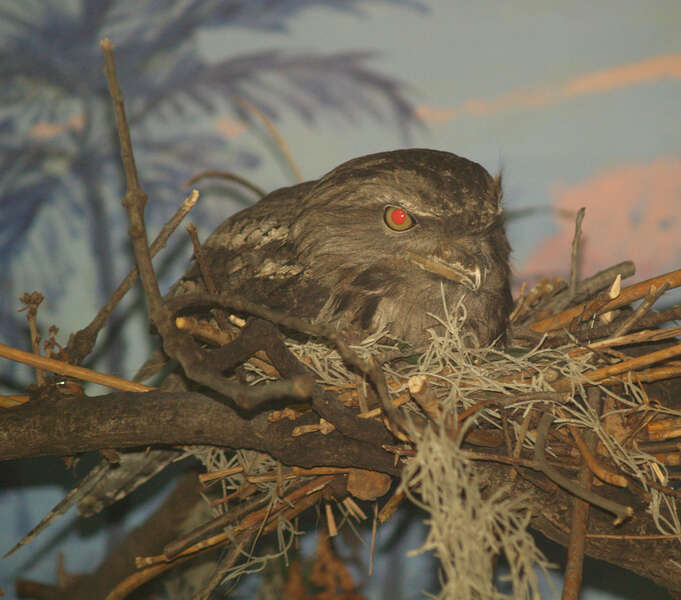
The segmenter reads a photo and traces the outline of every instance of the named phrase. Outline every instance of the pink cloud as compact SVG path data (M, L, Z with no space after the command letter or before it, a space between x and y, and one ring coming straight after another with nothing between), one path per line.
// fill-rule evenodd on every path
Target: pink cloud
M633 63L580 76L558 85L540 85L528 90L515 91L490 99L475 98L467 100L457 107L447 108L424 105L417 107L416 112L425 122L442 123L463 115L483 116L513 109L535 108L566 101L582 95L600 93L620 88L668 79L681 79L681 54L671 54L654 57Z
M575 186L555 185L551 192L556 210L576 213L581 206L587 207L582 227L584 238L581 276L588 276L603 268L624 260L633 260L637 268L637 279L642 279L681 267L681 158L671 157L659 159L649 164L624 166L598 174ZM570 246L574 230L574 220L563 219L559 233L541 243L519 272L519 278L533 280L540 274L568 273Z

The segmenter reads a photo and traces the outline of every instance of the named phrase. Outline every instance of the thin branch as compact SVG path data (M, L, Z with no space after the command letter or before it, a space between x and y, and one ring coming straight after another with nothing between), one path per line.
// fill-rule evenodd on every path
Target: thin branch
M259 118L264 124L274 139L281 150L283 155L287 161L298 182L304 182L302 174L296 164L291 151L287 144L274 125L264 113L251 103L241 97L235 96L235 100L245 108Z
M0 356L18 362L56 373L61 375L95 383L119 390L134 392L142 392L149 391L155 388L102 373L61 361L40 356L0 344Z
M297 488L283 498L279 506L274 508L271 502L266 506L249 514L243 518L228 532L220 532L204 538L189 546L182 549L179 553L169 556L164 553L159 555L144 557L139 557L136 561L137 567L144 567L161 563L172 562L188 555L199 553L211 548L229 543L233 535L255 528L259 528L264 524L278 521L280 515L290 507L296 507L299 502L307 497L316 496L333 481L335 475L319 477Z
M586 539L586 532L589 513L589 504L577 497L572 497L572 514L570 532L567 549L568 553L564 577L564 586L561 600L578 600L580 595ZM579 474L579 482L585 490L589 491L592 483L592 475L586 459L587 455L592 456L598 442L597 437L592 430L585 434L586 441L581 440L584 447L583 452L585 463L582 467ZM587 402L596 413L600 415L600 390L591 387L587 393Z
M80 364L90 353L94 347L99 332L105 325L111 314L122 299L132 287L137 280L139 272L135 265L131 270L98 313L91 323L71 336L67 345L65 352L71 361L75 364ZM195 205L200 193L194 189L167 223L165 223L152 243L150 249L153 258L165 245L170 236Z
M572 242L571 249L570 278L566 295L562 296L560 301L556 302L554 310L560 311L570 304L577 294L578 285L578 276L582 235L581 227L585 212L585 208L581 207L577 213L575 223L575 230Z
M547 477L552 481L565 489L571 494L612 513L616 516L615 524L618 524L627 518L633 515L633 509L598 495L584 488L575 482L562 475L558 471L548 464L545 454L545 449L546 437L554 417L551 413L545 413L540 420L536 433L535 460Z
M521 423L517 436L516 443L513 449L512 456L514 459L518 459L521 453L524 440L527 434L532 416L532 411L527 411ZM516 475L520 473L520 470L516 467L510 474L511 481L515 480Z
M627 305L642 298L648 294L651 286L660 286L668 281L670 289L681 286L681 268L622 289L618 297L610 300L601 306L597 312L601 314ZM588 302L571 307L556 315L532 323L528 326L534 331L541 333L565 327L571 323L574 319L581 316L592 302Z
M582 233L581 229L582 223L585 213L585 208L581 207L578 211L576 218L574 235L571 250L571 265L569 285L568 289L570 299L574 298L577 290L578 276L581 244L582 238Z
M605 339L589 343L588 345L579 347L569 351L568 354L572 357L578 356L588 352L608 348L645 342L660 341L677 337L681 334L681 326L677 326L661 329L651 329L643 330L633 333L617 336L612 336Z
M34 355L39 358L41 357L40 346L40 334L37 325L37 309L44 299L43 295L36 291L31 294L25 293L19 300L26 305L19 311L27 310L27 320L29 325L29 329L32 347ZM36 368L36 381L39 386L45 384L45 376L41 369Z
M164 318L163 301L154 272L147 240L144 213L147 197L139 182L125 109L123 95L116 75L113 46L110 40L105 38L100 43L105 58L105 70L115 115L120 146L121 158L126 180L126 190L123 200L123 204L127 211L130 226L129 231L152 322L162 331L168 328Z
M549 341L552 346L560 345L566 342L571 341L575 338L584 341L596 340L609 337L615 332L620 323L618 320L612 323L593 327L589 324L578 329L568 332L564 329L561 331L553 331L549 332ZM632 328L638 330L655 327L668 322L681 319L681 304L662 311L650 313L642 317ZM528 335L528 339L537 340L541 339L541 335L535 331L533 335ZM525 332L519 329L518 336L522 338Z
M243 548L249 545L251 541L257 534L248 534L242 536L237 543L234 544L227 555L218 562L214 573L210 580L200 592L194 596L193 600L209 600L213 592L221 583L227 574L232 568L242 554Z
M209 268L208 268L198 234L197 228L192 223L185 228L190 236L192 242L195 259L198 265L200 274L205 287L209 293L216 293L218 291ZM212 312L221 330L228 330L229 326L227 317L222 310L215 309L210 312Z
M623 335L633 327L643 316L649 312L654 304L669 288L669 282L665 281L659 288L651 287L647 296L630 317L620 324L613 334L615 338Z
M620 474L611 471L601 464L595 456L593 450L590 445L579 433L576 427L571 424L567 424L570 432L575 441L585 463L585 464L591 471L595 475L601 480L614 486L626 488L628 484L627 478ZM599 391L597 387L590 387L587 393L591 393L592 390ZM590 432L586 432L585 437L587 437Z
M179 538L172 541L163 548L163 555L166 561L172 560L189 547L198 544L201 540L217 530L233 524L249 514L261 509L264 505L269 504L270 500L267 496L255 498L256 500L247 504L239 506L235 509L232 509L208 522L203 524ZM145 562L145 559L138 559L138 567L146 566L153 563Z
M124 600L133 592L144 584L172 568L194 558L194 556L190 555L179 558L172 563L164 563L151 566L139 571L135 572L122 581L106 596L105 600Z
M596 383L613 376L636 370L649 365L666 360L673 357L681 355L681 344L677 344L654 352L615 364L588 371L581 374L584 383ZM553 383L552 386L556 391L569 391L575 383L574 378L561 378Z
M154 272L147 240L144 212L147 197L139 182L125 111L123 95L117 79L112 44L107 38L100 43L105 57L105 69L115 113L121 151L121 157L126 179L127 188L123 200L123 204L128 214L129 232L147 303L150 320L156 327L163 342L163 348L167 355L179 361L187 377L210 388L231 399L244 409L249 410L270 400L280 398L305 399L310 397L314 384L308 376L257 387L238 384L228 379L207 365L206 354L189 335L177 329L170 313L164 306L157 279Z
M190 186L206 178L217 178L235 182L252 191L260 197L261 199L268 194L261 188L247 179L231 172L219 170L205 170L191 177L182 184L185 187Z

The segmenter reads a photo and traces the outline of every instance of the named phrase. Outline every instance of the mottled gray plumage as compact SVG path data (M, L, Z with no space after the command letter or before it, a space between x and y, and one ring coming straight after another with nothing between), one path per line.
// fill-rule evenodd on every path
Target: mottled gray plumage
M450 153L423 149L408 149L365 156L346 162L320 179L274 191L255 205L230 217L204 243L204 252L211 272L223 291L238 293L254 301L315 321L334 323L356 339L365 332L387 327L393 336L418 346L428 339L425 329L436 324L427 313L442 314L441 283L450 307L464 295L470 326L483 345L503 335L511 302L509 286L509 249L501 216L501 192L499 180L491 177L481 165ZM404 209L416 223L407 231L393 231L384 221L387 206Z

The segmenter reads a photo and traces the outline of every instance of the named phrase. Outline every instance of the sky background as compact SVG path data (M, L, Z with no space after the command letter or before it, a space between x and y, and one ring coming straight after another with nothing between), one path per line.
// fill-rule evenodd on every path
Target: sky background
M585 236L597 231L606 237L598 256L587 253L584 276L623 259L646 257L645 275L681 263L681 244L672 245L681 230L677 214L681 206L681 104L681 6L676 2L587 2L553 3L523 1L512 3L490 2L471 3L427 2L423 11L381 3L366 5L361 12L340 13L323 8L312 8L300 14L281 38L269 42L285 49L314 48L326 51L365 47L377 51L374 63L383 72L407 82L409 95L426 127L411 134L408 144L451 151L477 161L493 172L504 169L506 209L540 206L574 210L586 205ZM311 130L293 117L278 125L307 178L314 178L353 156L405 145L398 132L366 118L352 128L332 117ZM562 221L550 214L513 224L509 229L517 278L568 267L567 246L545 245L559 233L572 235L573 220ZM202 48L210 57L235 49L260 48L263 41L249 31L213 31L202 37ZM668 252L649 265L650 237L653 231L661 235ZM259 181L271 181L271 188L288 182L267 162ZM643 225L647 235L634 239L637 229ZM606 227L606 216L616 219L612 227ZM646 220L632 216L648 212Z
M150 60L141 65L139 52L175 15L171 10L156 20L154 2L120 2L122 18L97 27L121 49L117 65L132 112L157 90L188 104L175 90L211 94L216 107L173 112L163 97L131 133L139 152L143 184L152 186L150 228L153 233L183 199L182 180L201 167L218 166L243 174L268 191L296 181L262 124L234 105L231 94L247 95L272 118L306 179L316 178L351 157L410 145L451 151L481 163L491 172L503 171L506 211L537 208L531 215L509 221L515 286L549 275L567 275L575 211L586 206L582 278L623 260L635 261L638 280L681 267L681 4L677 0L574 2L424 0L420 2L235 2L236 16L213 18L177 33ZM39 313L43 329L55 322L64 341L93 316L111 283L118 280L130 265L114 150L92 157L110 143L111 125L97 101L104 85L101 56L94 37L70 28L87 3L66 0L35 4L43 10L28 14L42 30L0 25L0 68L10 71L12 62L22 65L17 85L0 97L0 135L5 153L0 199L5 224L0 228L0 261L3 267L3 338L25 348L28 342L16 316L18 295L40 289L49 297ZM100 555L139 515L121 519L112 534L84 538L69 516L31 548L0 564L1 585L11 599L11 580L17 573L49 581L54 576L56 547L66 550L72 570ZM17 526L0 534L1 548L8 548L62 496L66 483L32 481L16 467L0 491L0 514ZM128 307L117 361L108 369L129 378L148 350L143 317ZM252 200L244 195L227 195L210 184L193 214L203 237L220 221ZM16 50L18 31L25 48L32 48L56 70L71 64L69 95L40 88L43 75L30 53ZM46 158L19 172L26 186L18 188L8 175L29 149L49 148ZM166 274L166 286L185 269L191 254L186 245ZM236 78L250 67L249 78L236 90L215 81L219 76ZM325 71L300 57L341 56ZM93 236L93 217L100 209L106 228ZM77 153L79 140L91 145L90 163ZM396 98L406 103L420 122L396 109ZM218 71L230 57L257 57ZM51 110L31 110L36 97L50 102ZM100 118L103 134L95 138L94 117ZM87 204L93 189L101 196L97 204ZM183 72L180 56L196 61ZM0 11L10 10L14 2L0 0ZM355 64L349 52L368 52ZM619 597L594 592L585 599ZM192 79L198 65L209 75ZM9 373L18 382L28 373ZM173 2L178 14L187 2ZM97 245L106 233L109 246ZM101 277L103 263L111 279Z

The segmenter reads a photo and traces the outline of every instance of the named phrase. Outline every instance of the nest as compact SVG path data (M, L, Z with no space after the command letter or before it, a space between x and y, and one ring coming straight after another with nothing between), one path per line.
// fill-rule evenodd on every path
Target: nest
M513 343L507 348L479 347L474 339L460 337L466 317L465 306L443 307L442 325L423 354L407 357L380 332L350 349L365 361L381 362L393 413L369 405L379 403L368 373L358 373L329 342L286 340L290 350L315 373L318 382L365 418L379 419L403 443L390 447L403 471L401 481L379 515L379 522L387 521L405 496L429 513L429 535L422 549L435 551L444 573L442 598L531 598L539 595L534 565L549 566L526 529L531 516L525 507L526 496L510 493L516 473L539 473L571 494L611 513L612 532L633 514L633 507L612 499L606 488L629 488L643 498L659 535L681 536L678 508L679 493L670 484L669 468L679 464L681 455L673 439L681 436L681 410L652 396L645 384L681 376L681 363L672 360L681 350L675 339L681 328L659 326L681 315L679 306L660 312L650 310L663 291L681 283L681 272L675 272L620 290L620 274L631 267L619 265L589 279L571 293L566 282L546 279L517 300L513 316ZM277 531L280 554L285 556L297 531L290 517L299 515L290 500L331 481L333 474L347 473L349 495L335 505L343 523L367 518L354 499L375 500L390 488L384 474L348 469L301 469L285 467L265 454L247 451L227 454L217 449L190 448L186 450L201 460L207 471L200 481L212 487L211 505L218 520L250 504L263 506L251 526ZM491 492L474 465L483 461L499 462L509 470L509 484ZM496 558L502 551L509 561L513 593L507 596L494 587L492 575ZM248 362L251 384L258 385L278 378L266 358ZM336 427L323 419L294 429L293 436L329 435ZM269 412L269 420L297 419L310 409L302 406ZM266 559L252 556L223 573L232 579ZM597 493L580 483L576 475L587 468L601 484ZM327 527L335 535L338 525L327 503ZM139 560L140 566L174 558L168 554ZM239 523L221 536L223 541L245 528ZM636 312L628 308L630 302L643 298Z
M194 456L206 467L199 477L207 514L200 525L167 544L161 554L136 557L137 572L122 582L109 598L121 598L153 576L209 550L227 546L232 548L207 586L204 573L190 589L199 598L219 584L262 569L275 557L286 557L301 532L295 520L312 506L324 506L328 535L367 518L362 502L388 499L374 517L374 526L389 520L405 497L428 513L429 536L420 551L432 551L442 564L442 598L537 598L539 593L534 566L550 567L526 529L531 518L529 496L514 489L518 476L540 487L555 486L611 515L595 536L620 536L620 525L636 514L648 513L659 537L678 540L681 536L674 468L680 464L681 410L651 384L681 376L679 327L661 327L681 315L681 305L657 312L651 308L665 290L681 285L681 270L621 289L620 278L634 270L630 264L617 265L573 287L559 280L545 280L517 299L512 316L512 342L506 347L480 347L463 326L467 317L464 305L447 306L443 295L443 315L425 352L410 356L384 332L378 332L355 346L347 346L337 337L286 338L286 347L313 373L317 383L361 419L373 420L391 432L398 442L383 448L394 454L397 477L379 471L324 465L304 468L284 465L266 453L243 449L234 452L213 446L186 446L181 457ZM303 403L266 411L269 422L293 421L293 438L330 435L337 427ZM206 319L179 317L176 325L204 343L219 345L228 342L245 323L232 314L227 317L229 332L219 328L215 313L206 313ZM248 385L264 388L281 377L266 353L258 353L245 364ZM501 552L508 558L512 594L504 595L492 582L496 558ZM278 550L259 556L252 541L269 532L275 533ZM479 466L494 463L504 470L501 486L492 483ZM323 555L328 563L334 553L325 545ZM593 475L600 484L596 490L587 485ZM32 538L46 523L41 523L20 545ZM635 300L643 300L635 311L628 307ZM621 501L625 489L630 501Z

